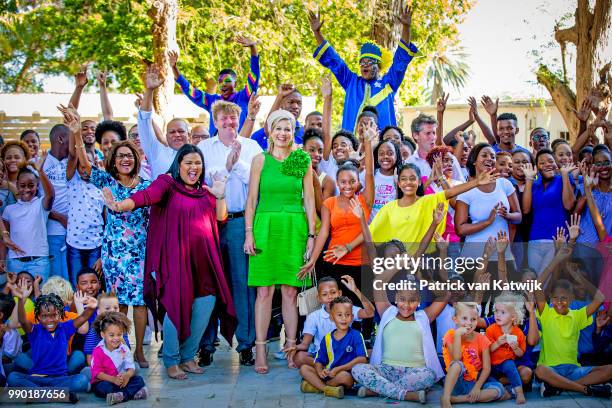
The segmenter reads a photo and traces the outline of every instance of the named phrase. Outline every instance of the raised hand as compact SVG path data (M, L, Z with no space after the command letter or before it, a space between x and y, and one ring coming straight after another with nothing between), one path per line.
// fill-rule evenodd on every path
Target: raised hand
M443 238L440 234L436 233L434 235L434 239L436 243L436 246L439 251L443 251L448 249L450 242L449 243L450 237L451 236L447 236L447 239Z
M481 103L485 110L492 116L497 114L498 108L499 98L495 99L495 103L489 96L485 95L481 97Z
M499 177L499 173L497 173L495 169L492 169L492 170L488 172L484 172L479 175L477 179L478 183L480 186L489 184L495 182Z
M225 194L226 183L229 176L224 175L217 171L212 177L213 183L212 187L205 185L202 187L213 195L218 199L224 198Z
M87 295L83 292L79 290L80 291L76 291L74 294L73 300L75 304L75 306L79 306L84 305L85 299Z
M485 254L488 258L489 257L495 252L496 248L496 238L493 236L489 236L484 248L484 256Z
M470 96L467 100L469 107L470 107L469 112L470 119L473 120L478 116L478 108L476 99L474 97Z
M88 81L87 74L88 66L89 65L85 64L81 66L79 71L74 75L75 79L76 86L80 88L84 88L87 85Z
M328 97L332 95L332 84L331 80L329 76L326 75L321 78L321 91L322 95L324 98Z
M438 225L444 221L445 217L444 204L442 203L438 203L436 207L437 208L434 208L432 216L433 216L433 220L436 225Z
M284 98L295 92L295 87L294 85L289 83L284 83L286 84L281 84L278 88L278 94L283 98Z
M112 193L108 187L104 187L102 193L103 191L103 196L105 200L106 206L113 211L118 212L119 212L119 207L118 203L114 198Z
M99 86L102 87L106 87L107 73L108 72L103 71L99 71L96 76L97 81Z
M83 306L84 306L89 309L96 309L98 304L97 299L91 296L86 295L82 301Z
M309 11L309 21L311 29L314 32L320 32L321 28L323 24L324 20L321 19L321 15L319 10L316 14L312 11Z
M579 110L572 108L571 109L579 120L582 122L587 122L590 117L591 111L591 105L589 99L590 98L585 98L583 101Z
M395 16L398 21L403 25L409 27L411 26L413 12L413 8L411 6L407 6L402 10L402 14L398 16L397 15Z
M143 101L143 95L140 93L135 93L136 99L134 102L134 105L139 111Z
M567 176L576 170L577 170L577 166L572 163L568 163L570 164L566 164L561 167L560 170L562 176Z
M27 299L31 295L33 288L32 284L27 280L24 278L20 278L17 285L18 287L18 291L16 291L17 296L21 299Z
M42 150L39 158L37 159L34 158L30 159L29 163L36 171L40 173L42 170L47 157L48 157L48 150Z
M171 67L176 67L178 61L179 55L178 51L176 50L172 50L167 52L169 63Z
M508 235L506 231L499 231L497 235L496 247L498 253L505 253L506 248L509 244L509 240Z
M610 316L607 316L607 312L604 310L602 310L597 313L596 318L596 326L597 330L600 330L604 328L610 321Z
M569 233L569 237L571 241L575 241L578 237L580 234L580 227L581 215L579 214L573 213L575 214L571 214L569 224L566 220L565 224Z
M536 176L537 172L537 167L530 163L526 163L521 166L526 178L527 179L534 180Z
M565 234L565 230L561 227L557 227L556 234L556 235L552 237L553 241L554 241L555 247L558 250L562 247L567 243L567 238Z
M447 94L443 94L440 98L438 98L436 106L437 112L443 113L445 111L448 99L450 94L449 93L445 93Z
M64 120L63 118L63 123L69 128L72 133L76 133L80 132L81 128L81 123L80 116L77 111L71 103L67 107L61 104L56 108L62 113Z
M346 286L349 291L354 293L357 288L356 284L353 278L349 275L345 275L341 276L341 282L342 282L344 286Z
M154 64L149 64L146 69L145 78L145 88L148 90L153 90L161 86L163 82L160 74L159 67Z
M359 201L355 198L351 198L350 201L350 205L353 213L357 218L361 219L361 218L364 214L363 208L362 207Z
M250 47L256 45L257 45L257 41L241 35L239 35L235 38L235 42L242 46L243 47Z
M251 95L251 96L248 103L248 115L251 117L256 117L258 114L260 110L261 106L261 99L260 101L259 96L256 92Z

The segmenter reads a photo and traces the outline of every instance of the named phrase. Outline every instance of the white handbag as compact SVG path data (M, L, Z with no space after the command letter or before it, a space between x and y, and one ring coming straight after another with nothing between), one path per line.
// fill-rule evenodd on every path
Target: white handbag
M313 287L306 289L306 284L304 280L301 292L297 294L297 304L300 316L306 316L310 313L320 308L320 304L318 300L318 292L316 274L315 270L313 268L312 279Z

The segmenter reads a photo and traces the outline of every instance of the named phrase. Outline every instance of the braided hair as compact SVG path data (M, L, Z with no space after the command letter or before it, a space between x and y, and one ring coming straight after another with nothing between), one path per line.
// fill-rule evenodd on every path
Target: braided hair
M34 309L36 319L38 320L43 308L46 309L53 307L58 311L60 316L60 320L63 320L64 316L64 302L59 296L54 293L49 293L51 294L41 295L35 300Z
M125 334L129 334L131 323L125 314L118 312L108 312L102 314L97 317L93 324L95 332L99 335L106 330L109 326L113 325L117 326L121 328Z

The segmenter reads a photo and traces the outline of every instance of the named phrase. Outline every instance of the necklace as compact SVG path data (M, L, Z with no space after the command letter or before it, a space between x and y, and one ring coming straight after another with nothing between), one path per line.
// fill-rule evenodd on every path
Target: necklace
M136 177L132 177L131 181L128 185L124 184L120 181L118 182L125 187L130 189L134 187L137 184L138 176Z

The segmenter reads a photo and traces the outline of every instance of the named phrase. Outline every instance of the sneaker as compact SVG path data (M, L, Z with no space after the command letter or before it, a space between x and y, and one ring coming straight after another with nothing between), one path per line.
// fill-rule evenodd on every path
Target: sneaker
M145 332L143 339L143 345L150 345L151 343L152 335L152 331L150 327L146 325Z
M213 361L213 353L210 352L203 349L200 349L198 353L198 365L201 367L210 366Z
M115 393L111 393L107 394L106 399L106 401L108 405L112 405L117 404L123 402L124 398L124 396L122 392L119 392Z
M540 389L540 395L543 397L547 397L556 396L561 394L561 390L552 386L546 382L544 380L541 384Z
M79 398L77 394L74 392L69 392L68 397L69 397L69 401L71 404L75 404L79 402Z
M251 348L247 348L239 352L239 358L240 364L246 366L250 366L254 365L254 358L253 353Z
M286 354L284 351L280 350L274 353L273 352L273 357L278 360L285 360L287 359Z
M146 386L144 387L143 387L138 391L136 393L133 398L135 400L143 400L147 399L148 395L148 390Z
M588 385L587 388L587 395L596 397L609 399L611 397L612 393L612 386L609 384L599 384L595 385Z
M334 386L325 386L324 393L325 396L330 397L334 397L340 399L344 398L344 387L342 386L332 387Z
M300 391L303 393L320 393L321 391L309 383L305 380L302 380L300 387Z
M365 398L367 395L367 388L363 386L362 386L358 388L357 392L357 396L361 398Z

